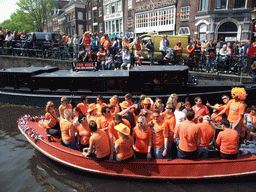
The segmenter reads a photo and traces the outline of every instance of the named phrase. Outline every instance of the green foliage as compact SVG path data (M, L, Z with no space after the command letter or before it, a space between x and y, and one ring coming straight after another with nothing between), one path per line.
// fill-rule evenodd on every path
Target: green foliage
M19 0L19 2L17 2L17 4L20 8L22 10L29 13L31 17L33 22L32 24L35 28L35 31L43 31L44 26L47 19L51 18L52 13L51 15L52 10L54 7L54 1L52 0Z
M17 11L13 13L10 17L10 19L6 20L2 23L0 24L4 30L7 29L11 30L12 31L16 31L21 32L25 30L25 31L30 32L34 31L34 28L32 24L32 18L29 13L25 13L25 12L21 10L17 10Z

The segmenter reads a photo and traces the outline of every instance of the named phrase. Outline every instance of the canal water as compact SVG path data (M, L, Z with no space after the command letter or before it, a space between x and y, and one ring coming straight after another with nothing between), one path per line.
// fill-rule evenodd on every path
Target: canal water
M38 152L29 144L21 133L17 129L17 119L25 114L38 115L44 114L44 108L40 107L33 107L0 103L0 174L0 191L17 192L23 191L28 192L55 191L72 192L76 191L87 192L145 192L156 191L167 192L216 192L220 191L231 192L256 192L256 176L248 176L239 178L221 179L198 180L186 181L173 180L173 181L151 181L114 178L75 171L66 168L53 162Z

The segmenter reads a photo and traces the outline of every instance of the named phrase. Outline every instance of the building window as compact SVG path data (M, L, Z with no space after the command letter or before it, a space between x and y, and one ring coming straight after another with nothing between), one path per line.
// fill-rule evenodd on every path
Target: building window
M103 16L102 15L102 7L100 7L99 10L99 17Z
M88 20L92 19L91 18L91 11L88 11Z
M234 8L245 8L246 0L235 0Z
M208 9L208 0L200 0L199 3L199 11L207 11Z
M78 18L79 20L83 20L83 12L78 12Z
M106 8L105 12L107 16L108 15L110 14L109 4L107 4L105 8Z
M132 9L132 0L128 0L128 9Z
M199 39L202 41L206 40L207 25L203 23L204 24L199 25L198 29L199 35Z
M103 32L103 23L100 23L99 26L99 32Z
M121 12L122 10L121 4L121 0L120 0L118 1L117 2L117 12ZM129 9L129 8L128 7L128 9Z
M190 32L189 27L180 27L179 32L178 30L178 35L190 35Z
M226 4L227 6L227 0L216 0L216 7L214 8L219 9L226 9L227 8Z
M93 26L93 33L98 32L98 26L96 25L97 26Z
M182 21L189 20L189 17L190 7L188 6L184 7L181 7L181 19Z
M93 22L95 23L99 22L97 20L97 10L93 10Z
M78 35L81 36L83 35L83 30L84 32L83 25L79 24L78 27Z
M111 3L111 13L115 13L115 3Z
M90 24L89 29L89 31L92 32L92 26Z

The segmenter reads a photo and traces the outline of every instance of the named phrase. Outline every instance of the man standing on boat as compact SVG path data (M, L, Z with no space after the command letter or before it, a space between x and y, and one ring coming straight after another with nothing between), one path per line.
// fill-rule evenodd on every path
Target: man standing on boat
M191 108L194 110L196 119L195 118L195 123L201 123L203 119L204 116L206 115L210 115L208 108L208 107L202 104L202 100L201 97L197 96L199 97L195 97L194 102L195 100L195 105Z
M245 90L244 88L240 88L236 87L232 89L231 94L233 99L229 101L225 109L222 110L219 114L212 118L212 120L214 120L219 116L225 113L227 109L228 111L229 109L228 120L230 123L230 127L238 132L239 136L241 136L241 134L242 122L246 107L243 101L244 100L245 100L247 95Z
M213 129L210 124L210 120L211 120L210 116L207 115L203 117L203 122L198 124L200 128L202 133L201 142L198 149L198 157L201 158L206 159L208 156L208 151L210 146L210 142L213 138L214 137L214 133Z
M199 145L200 145L202 134L201 130L198 124L195 124L194 119L195 121L195 112L191 109L189 109L187 115L187 120L186 120L182 122L177 125L174 131L174 139L179 138L178 151L177 155L179 159L196 159L197 157L197 150Z
M106 106L104 106L101 111L102 116L98 117L96 121L98 129L100 129L104 130L107 134L108 136L109 134L109 130L108 132L109 126L109 125L113 119L113 115L110 113L110 109Z
M220 154L221 158L228 159L235 159L237 156L239 140L239 136L237 132L233 129L230 129L229 126L229 121L225 119L223 119L222 121L221 119L221 123L222 129L225 131L221 131L218 135L216 141L216 145L219 146L220 146Z

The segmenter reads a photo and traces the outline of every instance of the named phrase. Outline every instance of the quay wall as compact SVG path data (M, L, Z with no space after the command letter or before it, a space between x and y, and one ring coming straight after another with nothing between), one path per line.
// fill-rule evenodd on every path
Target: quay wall
M72 69L72 61L64 60L57 60L40 58L22 57L16 56L12 56L0 55L0 69L7 68L26 67L32 67L30 66L37 67L43 67L48 66L55 67L59 67L60 70L68 70Z

